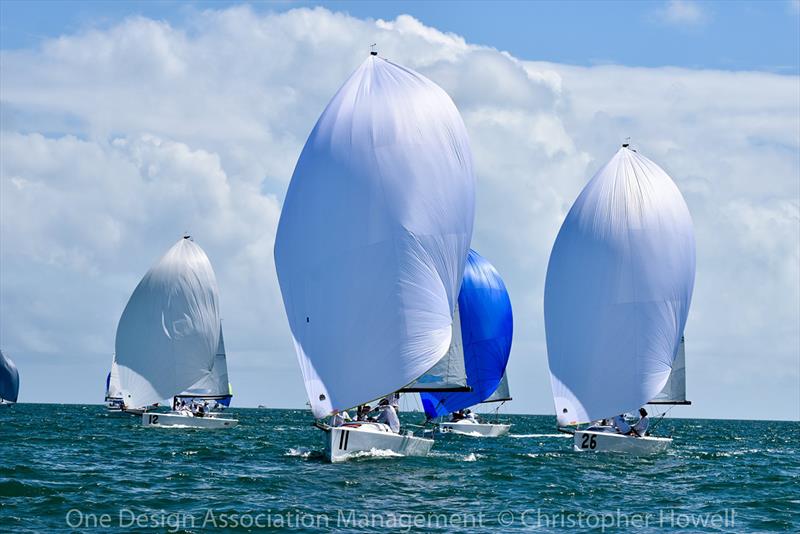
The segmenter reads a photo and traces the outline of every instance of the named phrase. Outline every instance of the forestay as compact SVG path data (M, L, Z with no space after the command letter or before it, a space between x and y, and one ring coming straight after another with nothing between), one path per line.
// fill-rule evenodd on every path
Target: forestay
M419 73L371 55L341 87L315 124L298 161L285 200L276 237L275 260L282 295L312 411L317 418L381 397L408 385L434 365L447 352L451 339L451 324L473 226L474 210L474 182L472 157L464 124L453 102L442 89Z
M465 268L464 276L458 300L465 367L470 392L425 392L420 394L423 407L427 416L433 418L483 402L494 393L503 378L510 353L513 333L513 318L510 300L504 282L494 267L474 250L470 250Z
M695 269L695 243L689 211L677 187L666 173L653 162L624 146L588 183L568 213L555 242L548 266L544 300L545 323L551 382L558 421L561 425L583 423L636 409L654 398L667 381L685 325L692 295Z
M13 361L0 351L0 399L10 402L17 402L19 389L19 374L16 366Z
M116 358L125 405L136 407L147 406L176 395L207 375L212 366L219 341L220 325L217 282L208 258L201 248L193 242L187 236L176 243L147 273L134 291L119 321L116 339Z

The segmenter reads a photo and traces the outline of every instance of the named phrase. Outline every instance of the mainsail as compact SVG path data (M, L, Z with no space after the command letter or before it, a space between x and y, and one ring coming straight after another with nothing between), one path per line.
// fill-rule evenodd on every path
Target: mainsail
M208 258L201 248L186 236L175 244L147 273L133 292L119 321L116 338L116 358L125 405L135 407L147 406L174 396L206 376L212 367L219 341L220 323L216 278Z
M428 371L411 384L401 389L400 392L446 391L468 391L472 390L467 384L467 378L464 357L460 316L458 304L456 304L452 326L451 343L447 353Z
M206 397L216 397L221 404L228 405L231 397L224 341L222 330L220 327L219 336L219 341L212 368L206 373L204 377L182 393L181 396Z
M423 407L427 416L433 418L483 402L495 392L503 379L511 348L513 331L513 318L510 300L504 282L494 267L474 250L470 249L458 301L465 367L469 392L424 392L420 394Z
M381 397L413 382L443 357L451 343L451 325L473 226L475 181L466 129L453 101L438 85L413 71L371 54L338 91L323 112L303 148L287 192L276 237L275 261L284 304L313 413L317 418Z
M19 374L16 366L13 361L0 351L0 400L14 403L17 402L19 389Z
M481 402L485 404L487 403L502 402L513 400L511 396L509 387L507 373L504 374L498 387L495 392L488 398Z
M624 146L588 183L568 213L553 247L548 267L545 287L544 306L549 368L558 423L562 425L583 423L635 410L655 397L667 381L679 346L690 306L695 274L695 243L690 214L680 191L667 174L653 162Z
M122 392L120 383L119 370L116 361L115 355L112 360L111 369L107 376L106 383L106 400L113 399L122 399Z
M685 345L684 338L682 335L676 357L673 363L672 370L666 383L660 392L648 403L653 404L664 404L687 405L692 403L686 398L686 375L685 352Z

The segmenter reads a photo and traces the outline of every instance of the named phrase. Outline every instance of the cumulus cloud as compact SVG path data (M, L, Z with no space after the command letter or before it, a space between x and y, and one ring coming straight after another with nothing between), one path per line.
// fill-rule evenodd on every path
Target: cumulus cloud
M438 30L405 15L391 21L362 20L319 8L260 15L245 7L199 12L180 27L135 16L106 29L88 30L44 41L37 49L2 52L0 159L0 277L3 349L16 356L23 374L23 400L97 402L113 347L117 319L140 276L186 230L209 254L218 276L234 392L241 404L300 407L306 402L276 281L272 252L280 205L301 147L327 101L377 41L381 55L418 70L440 84L455 99L469 131L478 175L478 208L473 245L500 269L512 294L516 324L510 376L517 411L550 413L541 295L549 250L566 211L590 176L629 135L643 152L668 170L686 196L698 233L698 285L688 327L690 387L700 415L716 415L722 398L739 408L737 415L763 415L766 406L784 405L783 417L795 417L800 289L798 285L798 78L769 74L613 67L584 68L525 61ZM767 394L750 382L755 376L774 385ZM68 386L54 376L63 371L71 377Z
M662 21L668 24L682 26L695 26L705 24L708 19L708 14L698 3L691 0L669 0L665 5L657 10L657 14Z

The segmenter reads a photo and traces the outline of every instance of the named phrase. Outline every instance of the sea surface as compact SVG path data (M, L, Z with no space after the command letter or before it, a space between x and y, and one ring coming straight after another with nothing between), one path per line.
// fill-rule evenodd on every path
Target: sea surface
M298 410L230 409L241 422L237 428L217 431L142 428L137 417L107 414L102 406L25 404L0 408L0 532L202 532L215 529L247 531L287 530L298 532L375 532L380 530L423 532L529 531L552 532L640 530L644 531L731 532L800 531L800 423L665 419L655 433L674 436L673 448L660 456L640 458L622 455L572 452L569 436L555 432L553 416L508 415L502 418L513 424L510 436L492 439L451 436L438 440L429 458L406 458L375 454L332 465L322 461L322 432L312 427L310 413ZM403 413L403 423L420 423L421 413Z

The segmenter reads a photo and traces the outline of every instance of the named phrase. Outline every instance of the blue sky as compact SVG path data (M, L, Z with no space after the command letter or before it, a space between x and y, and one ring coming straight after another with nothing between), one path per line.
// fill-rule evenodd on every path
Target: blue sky
M692 68L735 70L754 70L797 74L800 68L800 8L790 0L766 0L751 2L730 0L723 2L667 2L594 1L400 2L337 1L329 2L253 2L255 11L284 11L300 6L323 5L333 10L346 12L356 17L392 19L401 14L410 14L427 25L463 36L471 43L488 45L524 58L578 65L613 63L631 66L678 66ZM236 2L179 2L175 1L111 2L25 1L5 0L0 5L2 12L2 48L30 47L41 39L92 27L106 27L127 16L138 15L179 23L196 10L225 8Z
M141 276L187 229L207 253L216 271L236 406L304 407L306 399L276 279L273 257L274 236L283 197L303 143L328 101L377 40L381 54L434 80L454 99L468 129L477 175L477 211L472 246L495 265L509 288L516 321L508 377L515 400L505 408L518 413L554 413L546 362L542 296L548 256L560 224L582 187L627 138L672 176L690 207L697 240L697 280L686 330L688 390L694 405L673 412L674 416L800 419L800 7L797 2L673 2L573 3L337 2L315 10L312 3L56 2L0 2L0 346L20 367L22 402L100 402L120 314Z

